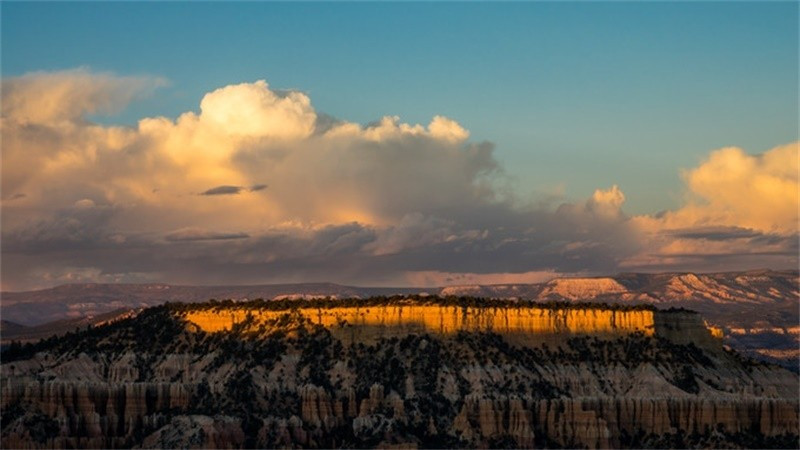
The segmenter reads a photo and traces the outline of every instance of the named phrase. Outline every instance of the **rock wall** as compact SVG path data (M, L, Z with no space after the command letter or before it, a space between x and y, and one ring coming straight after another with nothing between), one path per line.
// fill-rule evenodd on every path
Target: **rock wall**
M538 344L549 337L582 334L604 337L612 337L634 333L641 333L648 336L658 335L677 342L720 347L698 314L683 312L668 312L655 310L623 310L592 308L582 309L559 309L518 306L484 308L430 305L397 305L387 306L309 308L299 308L294 310L312 323L328 327L338 337L351 341L362 342L412 333L430 333L449 335L462 331L469 332L492 332L513 338L514 342ZM248 327L269 326L289 311L227 308L191 311L182 315L186 320L207 333L233 329L233 325L248 322Z

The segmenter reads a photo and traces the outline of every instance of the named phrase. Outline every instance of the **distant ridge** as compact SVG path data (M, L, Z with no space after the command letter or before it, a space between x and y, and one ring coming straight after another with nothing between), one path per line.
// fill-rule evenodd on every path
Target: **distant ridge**
M645 303L667 308L677 306L699 311L712 325L725 329L725 343L752 356L788 364L796 368L800 350L800 295L798 271L751 270L738 272L702 273L671 272L667 273L624 273L613 276L558 278L542 283L528 284L466 285L426 288L402 287L362 287L325 283L274 284L261 285L195 286L160 284L71 284L35 291L1 293L0 317L17 325L36 326L37 333L32 334L27 331L12 332L14 325L4 325L0 331L1 339L44 337L39 331L54 330L65 332L71 327L85 326L99 316L116 311L134 310L169 302L193 303L213 299L304 299L329 297L333 299L420 294L515 299L531 301L594 301L608 303Z
M40 290L0 293L0 309L3 319L22 325L32 326L56 320L95 316L118 309L140 308L170 302L199 302L214 298L235 300L289 298L361 298L386 295L427 294L445 296L466 296L496 298L514 298L533 301L550 300L662 303L668 304L683 302L702 308L702 304L736 304L769 305L790 301L795 308L800 297L798 271L757 270L753 271L699 274L691 273L625 273L614 276L570 278L555 278L545 283L481 285L455 285L443 287L361 287L327 283L197 286L156 283L150 284L104 284L100 283L68 284Z
M5 320L0 320L0 335L15 334L22 333L29 329L29 327L9 321Z
M227 299L242 300L262 298L269 299L295 296L301 298L328 297L335 298L359 298L373 296L418 293L425 290L410 288L366 288L347 286L330 283L309 283L287 284L200 286L157 284L115 284L87 283L83 284L67 284L40 290L16 292L3 292L0 304L3 318L27 325L37 325L54 320L95 315L121 308L141 308L171 302L199 302L211 299Z

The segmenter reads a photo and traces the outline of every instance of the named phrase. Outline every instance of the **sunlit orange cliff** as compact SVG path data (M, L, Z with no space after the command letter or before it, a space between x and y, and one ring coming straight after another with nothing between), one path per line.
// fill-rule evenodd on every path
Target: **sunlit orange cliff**
M445 336L460 332L493 332L520 343L538 343L544 340L556 340L560 337L581 334L603 337L613 337L635 333L651 336L657 335L679 343L713 344L721 335L719 329L706 327L699 315L686 312L666 312L653 309L625 310L597 307L556 309L547 307L519 306L474 307L408 303L397 305L298 307L290 310L314 324L324 326L340 339L371 342L377 339L416 333L431 333ZM183 318L203 331L214 332L232 329L237 324L257 330L274 324L288 310L275 310L227 307L214 309L194 310L182 313Z

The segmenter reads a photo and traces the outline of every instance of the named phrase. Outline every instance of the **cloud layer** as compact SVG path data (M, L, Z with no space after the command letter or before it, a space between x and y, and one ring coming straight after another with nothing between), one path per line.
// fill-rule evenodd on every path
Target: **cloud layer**
M187 112L176 118L144 117L135 127L104 126L87 120L89 114L116 111L164 82L154 78L117 76L81 70L30 74L3 81L2 140L2 288L20 289L49 285L60 280L132 281L153 280L187 283L241 283L327 280L363 284L437 284L455 280L536 280L550 273L607 273L622 270L692 269L697 270L771 265L783 267L797 263L798 143L793 143L753 156L736 147L714 151L698 167L684 172L686 199L681 209L632 218L623 212L625 195L618 186L598 190L585 201L563 203L556 208L533 207L538 199L518 200L505 189L506 180L491 143L469 141L469 132L452 119L436 115L427 125L402 123L398 117L383 117L368 126L337 119L315 111L309 97L301 92L274 90L264 81L226 86L204 95L196 112Z

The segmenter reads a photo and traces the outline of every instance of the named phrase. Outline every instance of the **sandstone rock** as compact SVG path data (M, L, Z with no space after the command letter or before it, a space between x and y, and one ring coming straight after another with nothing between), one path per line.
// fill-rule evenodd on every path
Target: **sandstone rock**
M763 439L799 434L798 376L782 369L739 360L721 350L698 315L687 313L621 315L575 309L556 313L489 310L478 313L459 309L413 310L370 307L373 314L383 315L383 339L347 342L316 328L292 335L213 336L187 329L178 337L192 350L181 352L174 346L138 353L127 351L94 354L52 350L0 365L0 407L3 411L2 446L27 448L120 447L240 448L246 446L290 447L415 446L466 447L508 446L523 448L546 446L609 448L646 444L643 437L694 433L702 439L732 439L736 433L757 434ZM561 345L545 348L539 340L514 340L515 330L525 328L533 330L561 330ZM618 337L587 338L583 330L612 330ZM441 330L419 336L419 321L432 323ZM632 361L615 356L632 354L624 346L643 348ZM415 323L387 331L398 317ZM232 324L238 312L213 313ZM453 324L466 327L465 333L442 332ZM276 344L265 349L256 345L262 340ZM736 446L738 442L721 440L720 446ZM332 354L339 361L328 364Z

